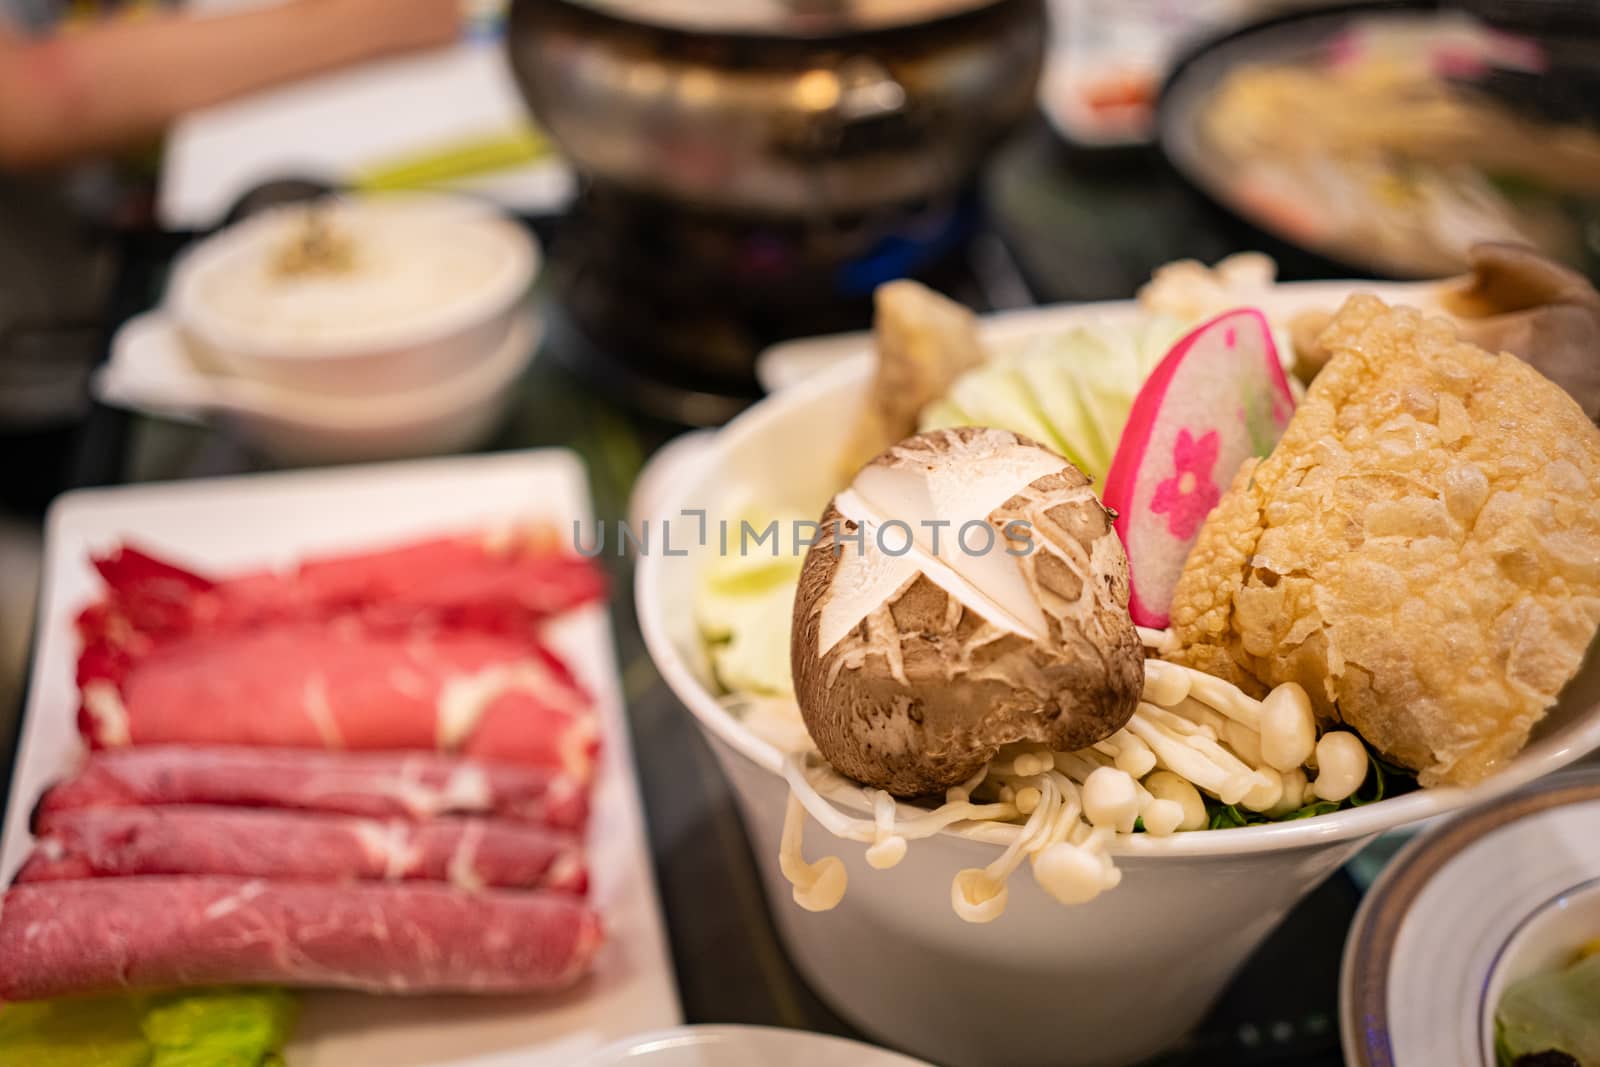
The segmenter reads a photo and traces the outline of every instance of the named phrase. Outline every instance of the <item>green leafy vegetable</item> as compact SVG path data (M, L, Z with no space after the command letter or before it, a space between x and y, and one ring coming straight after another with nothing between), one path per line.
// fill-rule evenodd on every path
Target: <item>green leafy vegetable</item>
M151 1051L140 1030L142 1004L134 998L99 998L20 1003L0 1006L0 1062L22 1064L32 1067L149 1067Z
M1295 810L1274 820L1270 819L1266 821L1293 821L1331 813L1339 810L1343 806L1340 802L1328 801L1317 801Z
M1042 408L1039 390L1017 369L1007 364L990 362L978 367L964 375L951 386L947 399L964 413L963 424L1009 429L1037 441L1081 466L1089 461L1089 454L1072 432L1061 433ZM936 428L921 424L918 429Z
M795 541L807 531L795 532L796 517L751 509L729 524L726 535L715 529L708 531L708 542L719 549L708 558L696 584L694 611L702 635L707 641L713 669L719 683L730 691L782 696L792 692L789 647L794 594L804 559L804 548Z
M1243 827L1249 823L1251 813L1247 814L1234 805L1226 805L1207 796L1206 800L1208 813L1210 817L1209 828L1213 830ZM1260 821L1267 821L1264 816Z
M992 426L1024 434L1059 452L1096 480L1104 480L1139 387L1183 331L1179 321L1156 315L1135 321L1097 323L1035 340L1022 349L996 352L992 359L959 378L945 397L927 406L919 416L920 430L966 425Z
M42 1067L282 1067L281 1052L297 1017L297 1000L275 988L246 990L203 990L148 996L69 999L0 1006L0 1063Z
M297 1018L298 1002L284 991L270 989L194 992L156 999L144 1017L143 1031L154 1052L150 1067L261 1067L276 1062Z
M1600 1063L1600 955L1592 955L1560 971L1537 974L1518 980L1507 989L1496 1010L1496 1047L1501 1064L1508 1067L1521 1057L1555 1051L1564 1053L1582 1064Z

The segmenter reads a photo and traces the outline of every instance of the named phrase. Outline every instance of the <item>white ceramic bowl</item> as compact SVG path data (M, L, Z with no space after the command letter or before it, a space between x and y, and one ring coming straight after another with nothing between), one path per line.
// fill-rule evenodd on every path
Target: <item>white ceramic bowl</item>
M517 383L535 355L541 335L540 322L530 313L518 313L500 344L475 365L438 385L364 398L328 396L285 389L224 375L199 373L170 321L158 310L129 320L114 338L111 358L92 378L92 393L103 402L171 417L212 419L227 425L237 436L280 464L295 465L405 458L454 452L480 445L499 426L515 394Z
M536 353L541 333L539 322L528 314L514 316L509 332L485 359L442 384L371 398L311 398L281 390L257 389L255 403L222 412L222 417L240 438L282 465L323 464L420 457L458 452L482 445L504 421L519 380Z
M213 368L258 383L322 394L365 395L430 387L468 370L499 349L536 274L540 257L534 239L520 226L475 201L432 193L347 198L319 207L332 231L349 237L356 266L347 274L274 281L267 266L304 225L308 208L297 204L268 210L200 242L179 260L166 295L165 310L199 360Z
M1525 751L1501 773L1473 790L1431 789L1322 817L1267 826L1130 839L1116 859L1125 874L1119 887L1084 906L1064 907L1042 892L1025 870L1012 877L1007 912L991 925L968 925L950 910L950 882L957 870L989 863L1016 829L991 825L961 829L912 844L904 862L887 872L869 868L858 845L834 841L812 826L807 854L839 854L848 868L849 890L837 910L814 914L795 906L776 862L787 791L777 752L717 704L692 610L696 574L718 539L694 546L695 519L679 519L671 543L687 555L646 554L639 562L635 595L644 636L661 674L694 716L733 785L783 939L800 971L839 1013L880 1040L952 1067L1128 1064L1169 1046L1199 1022L1232 974L1290 908L1376 834L1518 787L1600 746L1600 667L1594 655ZM814 502L817 514L829 494L839 446L865 395L870 365L851 360L761 402L721 431L704 460L685 472L659 514L704 507L711 521L730 514L729 495L768 485L778 501Z
M536 354L542 335L542 325L531 311L518 311L497 345L447 380L425 387L358 397L294 390L222 373L205 373L196 366L192 352L165 311L156 310L131 318L113 338L110 357L91 379L92 394L104 403L169 417L215 420L280 464L292 465L407 458L461 451L482 443L501 423L519 381Z

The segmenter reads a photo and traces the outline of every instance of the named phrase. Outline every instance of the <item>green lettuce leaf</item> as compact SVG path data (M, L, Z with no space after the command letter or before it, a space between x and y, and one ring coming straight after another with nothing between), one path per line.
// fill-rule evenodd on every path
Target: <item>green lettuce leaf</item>
M1497 1047L1502 1064L1511 1064L1520 1057L1550 1051L1564 1052L1582 1064L1600 1064L1600 955L1592 955L1561 971L1531 975L1512 984L1502 997L1496 1011Z
M276 989L251 989L190 992L156 998L144 1017L142 1029L154 1052L150 1067L265 1067L276 1062L297 1018L298 1001L287 993Z
M725 553L718 529L710 530L707 543L713 548L697 578L693 609L700 632L707 642L712 668L719 683L729 691L781 696L792 694L789 648L794 595L806 553L797 539L807 537L811 531L794 529L797 516L751 507L730 522ZM753 543L775 524L776 534ZM755 532L742 537L743 524Z
M968 425L997 427L1025 435L1059 452L1097 481L1105 479L1139 388L1183 331L1179 321L1156 315L1135 320L1100 322L1032 340L1024 346L997 350L990 361L960 377L945 397L925 407L918 420L922 430Z
M281 1053L297 1017L298 1002L288 993L274 989L202 990L147 996L65 999L0 1006L0 1063L40 1067L281 1067Z
M152 1052L140 1029L142 1005L137 998L117 997L19 1003L0 1006L0 1062L40 1067L149 1067Z

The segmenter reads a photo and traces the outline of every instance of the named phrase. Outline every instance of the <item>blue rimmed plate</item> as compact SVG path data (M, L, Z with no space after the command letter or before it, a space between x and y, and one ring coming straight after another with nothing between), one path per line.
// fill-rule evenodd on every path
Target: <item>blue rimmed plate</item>
M1403 1067L1448 1064L1458 1067L1494 1067L1494 1011L1507 985L1521 977L1564 965L1582 943L1600 936L1600 766L1558 773L1524 791L1471 810L1416 840L1398 855L1364 900L1346 946L1341 979L1341 1022L1346 1062L1353 1067Z

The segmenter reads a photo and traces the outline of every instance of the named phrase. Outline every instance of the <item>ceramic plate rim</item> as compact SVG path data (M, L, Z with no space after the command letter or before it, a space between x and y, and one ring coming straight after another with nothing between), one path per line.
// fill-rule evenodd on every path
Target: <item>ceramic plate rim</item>
M818 1046L817 1052L854 1050L872 1053L875 1062L872 1067L934 1067L926 1062L897 1051L863 1041L815 1031L776 1026L741 1024L694 1024L639 1033L600 1049L578 1067L610 1067L629 1062L628 1056L641 1046L670 1041L691 1045L706 1045L727 1037L737 1040L799 1040Z
M1386 1024L1377 1036L1358 1021L1371 1018L1388 1019L1389 964L1410 906L1445 865L1490 833L1566 805L1600 800L1600 775L1576 772L1537 783L1495 806L1481 805L1418 837L1399 852L1364 897L1351 926L1342 955L1340 985L1340 1023L1345 1056L1351 1067L1394 1067L1395 1059ZM1575 884L1542 901L1521 918L1493 957L1498 963L1507 946L1537 912L1576 888ZM1354 991L1358 976L1363 987L1359 995ZM1589 878L1581 886L1600 880ZM1481 1015L1484 1006L1474 1005Z

